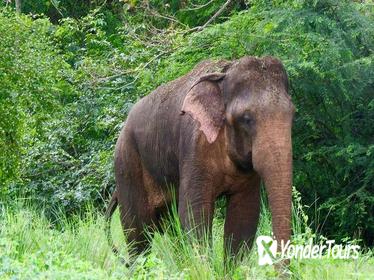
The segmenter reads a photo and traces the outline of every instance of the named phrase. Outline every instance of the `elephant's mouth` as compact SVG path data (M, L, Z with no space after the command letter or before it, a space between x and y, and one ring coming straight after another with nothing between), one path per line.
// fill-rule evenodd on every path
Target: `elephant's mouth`
M238 169L240 171L244 173L247 173L253 170L252 157L252 153L250 152L246 155L248 156L240 157L241 158L237 157L234 161L233 159L235 165Z

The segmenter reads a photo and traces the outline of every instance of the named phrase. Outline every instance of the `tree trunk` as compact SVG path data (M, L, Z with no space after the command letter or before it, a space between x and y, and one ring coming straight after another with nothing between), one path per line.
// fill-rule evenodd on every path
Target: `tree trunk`
M21 3L22 5L21 0L15 0L16 11L17 13L21 13Z

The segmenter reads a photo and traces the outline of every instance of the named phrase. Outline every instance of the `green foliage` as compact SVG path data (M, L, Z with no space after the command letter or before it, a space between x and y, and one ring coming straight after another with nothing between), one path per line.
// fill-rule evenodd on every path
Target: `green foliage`
M313 230L332 238L343 239L347 237L362 238L369 246L373 244L374 228L374 159L373 132L374 106L373 100L374 76L373 53L374 41L373 6L367 3L355 3L351 1L335 1L301 0L273 1L263 0L234 2L215 23L220 22L199 32L192 32L189 28L204 24L225 1L198 1L149 1L148 8L144 6L145 1L126 1L117 6L110 4L100 9L93 5L76 18L64 18L56 26L43 18L33 20L29 17L15 14L7 9L0 11L0 99L0 174L1 194L10 198L22 194L45 204L49 216L53 211L53 206L57 205L69 213L78 212L88 202L101 207L108 191L114 187L112 169L114 142L132 104L158 86L188 72L200 60L210 58L234 59L246 55L272 55L281 58L287 69L290 79L290 91L297 110L293 134L294 144L294 181L305 203L311 206L307 211ZM206 8L189 11L193 6L207 4ZM168 17L149 16L154 13ZM60 7L68 8L61 0Z
M68 66L51 45L50 39L51 25L46 19L33 20L25 16L16 17L7 10L0 10L0 47L1 51L0 62L0 170L0 187L4 193L3 187L19 178L24 171L25 156L34 143L46 137L45 123L56 117L57 112L61 110L61 101L73 94L72 88L65 79L70 75Z
M168 17L173 16L179 22L174 22L174 23L191 27L202 26L221 8L227 0L219 0L213 1L199 0L191 1L171 0L165 1L155 0L150 1L134 1L137 2L141 2L134 6L135 9L145 3L153 10L159 14L154 17L158 19L152 22L165 26L170 23L170 19L160 17L160 15L167 15ZM230 5L222 12L222 17L226 17L238 11L243 10L246 6L245 1L232 1Z
M75 72L72 83L79 94L74 96L64 104L64 109L59 117L48 123L48 140L39 143L30 150L27 173L24 175L30 180L29 189L34 190L34 197L49 205L60 204L65 205L65 211L74 211L81 207L88 201L102 202L101 198L105 193L108 185L113 185L112 162L113 146L115 142L115 137L125 117L128 107L122 103L125 98L121 92L98 88L95 84L96 77L111 75L112 60L108 58L112 45L106 38L103 28L105 24L100 17L94 18L89 15L80 22L70 19L65 20L55 31L53 39L62 52L63 56Z
M39 1L31 0L21 0L21 12L27 14L42 14L48 16L53 22L57 22L60 18L67 17L79 18L88 14L90 10L94 9L99 8L107 1L103 0L95 0L91 1L81 0L37 0ZM13 0L0 1L0 6L8 6L15 7L15 1Z

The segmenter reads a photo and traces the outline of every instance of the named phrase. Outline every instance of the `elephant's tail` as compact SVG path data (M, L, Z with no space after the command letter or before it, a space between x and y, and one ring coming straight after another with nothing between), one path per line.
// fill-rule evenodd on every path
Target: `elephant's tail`
M114 244L111 233L111 218L114 212L118 205L117 193L116 189L113 193L113 194L110 201L105 213L105 217L106 223L105 229L109 245L111 246L112 250L115 255L118 255L118 251L119 252L117 248Z

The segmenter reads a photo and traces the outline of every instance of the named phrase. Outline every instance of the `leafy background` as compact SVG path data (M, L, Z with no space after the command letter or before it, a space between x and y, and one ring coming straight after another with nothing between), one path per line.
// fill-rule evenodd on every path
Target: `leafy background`
M92 203L101 210L114 187L113 164L114 144L127 114L135 102L158 86L188 72L196 63L204 59L234 59L246 55L271 55L279 57L284 63L290 77L292 98L297 109L293 133L294 163L294 184L300 192L312 229L326 236L340 240L351 238L361 239L366 246L373 246L374 228L374 133L373 129L374 111L374 7L370 1L306 0L276 0L232 1L221 15L207 27L201 28L226 1L131 0L127 1L38 1L24 0L19 13L15 13L13 1L0 1L0 203L10 203L19 197L25 197L44 207L47 216L53 220L56 216L56 206L68 215L83 213L86 205Z

